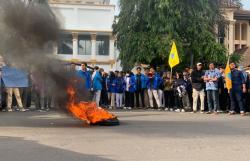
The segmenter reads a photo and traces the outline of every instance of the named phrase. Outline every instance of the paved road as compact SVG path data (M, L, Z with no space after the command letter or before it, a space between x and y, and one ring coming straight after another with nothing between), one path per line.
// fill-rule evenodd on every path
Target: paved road
M40 112L30 112L22 113L18 112L8 113L0 113L0 161L250 161L250 117L246 117L222 115L215 116L209 115L182 113L176 113L152 111L137 111L135 112L115 112L119 117L121 121L121 125L116 127L83 127L82 123L62 113L54 112L38 113Z

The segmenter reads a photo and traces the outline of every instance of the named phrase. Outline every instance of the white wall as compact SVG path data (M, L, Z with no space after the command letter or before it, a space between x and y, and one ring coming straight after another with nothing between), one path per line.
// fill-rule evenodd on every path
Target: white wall
M80 4L78 5L58 4L51 4L52 11L54 12L59 21L61 25L61 28L67 30L79 30L100 31L108 31L112 32L112 26L114 18L114 13L115 7L112 5L103 5L105 6L99 5L94 6L92 5L84 5Z

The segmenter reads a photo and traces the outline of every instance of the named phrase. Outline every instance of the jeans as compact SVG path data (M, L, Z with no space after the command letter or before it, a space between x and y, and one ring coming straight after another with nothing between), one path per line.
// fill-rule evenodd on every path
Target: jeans
M204 104L205 98L205 94L204 89L203 89L199 91L195 89L193 89L193 111L197 111L197 105L199 96L200 98L200 102L201 106L200 110L203 111L205 110L205 102Z
M219 103L218 96L219 98L218 94L218 90L207 90L207 96L208 108L210 112L216 111L219 110Z
M116 107L121 108L123 104L123 93L116 93Z
M154 107L153 98L154 97L158 108L162 107L161 106L160 101L158 95L158 91L153 89L148 89L148 91L150 106L151 108Z
M183 108L184 107L189 110L190 110L191 106L190 99L189 101L189 96L190 95L186 94L182 97Z
M99 106L101 94L101 90L96 90L94 93L94 95L93 102L94 100L98 108Z
M242 90L236 90L232 89L230 92L231 108L230 110L235 112L236 110L237 104L241 112L245 112L245 109L243 105L243 101L242 96L243 98L243 94Z

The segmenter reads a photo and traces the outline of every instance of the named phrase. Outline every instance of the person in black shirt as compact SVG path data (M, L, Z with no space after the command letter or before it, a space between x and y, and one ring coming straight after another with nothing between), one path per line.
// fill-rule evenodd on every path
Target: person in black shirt
M142 107L145 107L144 98L144 88L142 82L143 84L144 77L143 79L144 75L141 72L141 67L137 67L136 82L136 93L135 91L136 99L136 107L140 107L140 101L139 96L141 99L141 103Z
M196 69L191 73L191 78L193 90L193 112L197 112L197 108L198 98L200 98L200 104L201 108L200 109L201 113L203 113L205 109L205 90L204 75L205 75L204 71L202 69L202 63L197 63Z
M241 115L244 116L245 114L245 108L243 102L243 93L246 93L246 82L244 76L242 72L236 69L236 67L235 63L230 63L231 72L232 82L232 89L230 90L230 94L231 106L230 113L228 113L232 115L235 114L236 108L238 106L240 110Z

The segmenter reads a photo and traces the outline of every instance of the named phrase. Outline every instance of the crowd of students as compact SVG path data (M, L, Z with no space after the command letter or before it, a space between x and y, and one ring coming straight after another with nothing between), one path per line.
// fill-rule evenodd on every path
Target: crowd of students
M195 113L198 111L209 114L216 114L222 112L229 112L229 114L234 114L238 112L242 115L245 115L249 110L249 99L250 93L249 74L244 71L242 67L237 68L235 63L230 63L232 82L232 89L228 92L225 83L225 75L223 67L217 67L212 63L209 64L209 69L203 70L203 63L197 63L195 69L187 68L182 72L177 72L173 75L168 71L156 70L152 67L143 68L138 66L135 73L128 71L124 72L120 71L111 72L107 73L102 69L96 66L93 71L88 71L86 62L85 64L81 64L81 70L77 70L77 74L84 79L85 87L93 93L93 101L95 101L98 106L105 107L112 109L126 109L130 110L136 108L145 108L181 112L191 112Z

